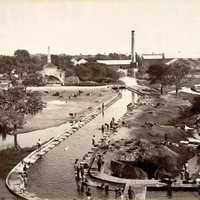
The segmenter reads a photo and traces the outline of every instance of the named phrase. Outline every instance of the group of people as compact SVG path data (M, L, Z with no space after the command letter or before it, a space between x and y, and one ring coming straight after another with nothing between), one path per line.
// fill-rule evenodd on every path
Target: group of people
M116 188L114 191L115 199L119 199L123 200L126 199L131 200L135 199L135 194L132 188L131 187L130 185L127 192L127 194L126 198L125 198L123 189L119 188ZM106 196L110 195L109 194L110 189L108 184L105 185L103 182L100 186L97 186L98 189L104 190ZM91 190L86 184L87 190L86 188L85 194L88 200L92 199L92 195ZM84 189L82 192L84 193Z
M20 187L20 191L23 192L24 192L27 185L28 175L27 171L29 164L30 163L27 163L22 160L21 163L22 167L22 171L19 173L19 177L21 181Z
M116 188L115 191L115 199L120 198L122 200L124 199L124 191L120 188ZM131 200L135 198L135 194L131 186L130 185L127 192L127 196L129 200Z
M101 129L102 134L104 134L105 131L108 131L114 128L115 128L115 119L113 116L109 124L108 123L102 124Z

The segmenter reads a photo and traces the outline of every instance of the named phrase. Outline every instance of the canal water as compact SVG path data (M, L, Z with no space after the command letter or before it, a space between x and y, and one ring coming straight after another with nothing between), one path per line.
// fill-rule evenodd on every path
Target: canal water
M30 192L36 193L39 197L51 199L74 199L83 198L77 191L74 176L74 162L76 158L82 158L87 151L91 149L91 144L92 136L95 135L97 140L101 137L101 132L99 129L103 123L110 122L111 118L114 116L116 120L123 116L126 112L127 108L126 106L132 101L132 96L131 92L124 90L122 93L122 98L106 110L104 116L100 116L100 115L67 139L47 154L34 165L31 167L29 175L28 190ZM19 136L18 140L21 147L30 146L36 143L39 137L44 141L54 136L62 133L69 125L67 122L66 124L56 127L44 130L36 131ZM194 192L175 192L172 199L199 199L198 193ZM4 180L0 180L0 199L10 199L15 200L16 198L9 193L6 189L4 185ZM147 192L147 199L154 199L158 200L167 199L166 192ZM98 191L92 188L92 194L101 199L106 199L104 193ZM126 77L124 79L127 85L127 86L135 85L135 79L130 78ZM13 141L13 137L7 138L6 145L12 145ZM114 194L110 194L110 198L113 199ZM64 150L68 147L67 151Z
M122 98L111 106L105 111L104 116L100 115L93 120L67 139L61 144L48 153L31 168L29 182L30 182L28 190L35 193L44 198L55 199L70 199L81 197L77 192L75 181L74 172L74 162L76 158L81 159L85 153L91 149L92 145L92 138L94 134L97 140L102 137L101 132L99 129L105 122L109 123L113 116L117 120L125 114L127 110L127 106L132 100L132 95L130 91L126 90L122 91ZM94 195L101 195L98 197L102 197L102 193L98 193ZM68 147L67 151L63 150Z

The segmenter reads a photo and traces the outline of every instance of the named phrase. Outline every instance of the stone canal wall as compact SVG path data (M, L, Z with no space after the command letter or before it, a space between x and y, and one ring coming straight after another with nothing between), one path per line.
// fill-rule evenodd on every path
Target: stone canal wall
M79 121L74 124L70 127L67 127L64 132L65 133L60 133L60 135L54 137L47 142L38 149L32 152L13 168L9 173L6 178L6 185L9 190L15 195L22 198L22 199L33 200L39 200L40 198L35 194L26 191L26 188L27 178L21 175L25 174L23 170L25 163L28 168L32 166L35 162L48 152L59 144L82 127L88 123L98 115L101 113L101 105L100 105L92 112ZM104 103L104 109L106 109L117 101L123 96L119 92L116 96Z

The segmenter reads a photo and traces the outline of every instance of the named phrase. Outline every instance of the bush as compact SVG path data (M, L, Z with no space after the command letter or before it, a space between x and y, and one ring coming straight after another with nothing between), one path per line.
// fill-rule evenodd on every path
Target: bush
M29 86L44 86L45 84L43 80L43 78L41 74L33 72L34 73L29 73L24 79L22 83L24 84L22 85Z

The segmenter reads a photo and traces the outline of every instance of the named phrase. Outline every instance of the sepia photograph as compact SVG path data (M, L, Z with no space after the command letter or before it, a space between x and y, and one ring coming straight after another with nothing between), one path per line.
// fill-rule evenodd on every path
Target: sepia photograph
M169 200L200 200L200 0L68 0L0 0L0 200Z

